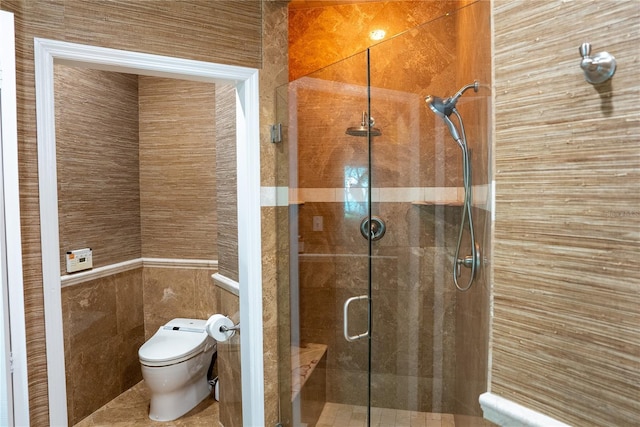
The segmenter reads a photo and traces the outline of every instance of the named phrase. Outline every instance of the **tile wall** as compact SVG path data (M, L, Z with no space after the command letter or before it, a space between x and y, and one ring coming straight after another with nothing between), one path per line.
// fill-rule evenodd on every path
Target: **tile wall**
M478 396L487 390L488 383L491 283L492 277L491 195L490 190L493 177L492 126L492 59L490 1L471 2L457 13L457 82L459 88L476 80L481 84L478 93L467 91L459 105L459 110L464 119L471 154L473 194L473 217L483 265L472 288L466 292L457 292L456 298L455 381L454 410L456 425L466 425L474 420L462 415L480 416L481 412L478 402ZM449 263L447 269L450 275L451 267ZM463 244L470 247L467 239Z
M288 298L280 298L285 292L288 296L288 269L287 206L262 206L262 233L263 346L264 354L265 425L274 425L279 421L288 418L288 407L279 405L280 397L290 393L290 381L281 382L281 375L290 375L286 369L282 372L280 362L290 359L289 340L289 307ZM279 121L276 103L276 88L287 83L288 68L287 61L287 37L288 1L262 1L263 13L263 36L262 43L263 61L259 82L260 86L261 158L261 186L273 187L285 185L278 167L283 156L283 144L272 143L270 136L270 125Z
M143 270L139 268L111 276L86 282L79 285L62 287L62 296L68 415L70 426L75 424L138 382L142 379L139 360L137 354L138 349L145 341L144 328L143 289L141 285L143 279Z
M386 40L418 25L432 20L460 7L463 2L455 0L443 1L402 1L344 2L350 4L340 4L340 2L293 2L289 14L289 80L292 81L333 64L364 50L373 44L369 36L371 29L383 29L386 33ZM321 55L309 55L309 52L321 52Z
M488 102L490 78L490 54L478 57L459 47L456 39L471 40L486 27L486 33L474 42L489 52L489 23L486 3L417 29L371 49L371 113L383 135L372 138L372 170L367 172L367 139L345 135L346 127L359 125L362 111L366 109L366 58L363 53L291 83L289 101L295 107L289 123L290 141L297 142L298 173L292 177L302 194L332 194L333 200L313 200L293 208L304 250L299 256L300 296L299 304L301 341L327 343L327 400L362 405L365 401L367 359L365 341L347 343L342 335L342 303L349 297L367 293L367 242L359 233L360 220L367 214L362 188L370 185L381 194L393 194L390 199L372 205L372 212L387 221L387 235L373 246L373 318L372 399L375 406L427 411L460 412L473 416L479 413L477 398L486 385L488 314L488 283L482 270L473 295L460 302L451 279L451 266L460 218L459 206L417 206L401 199L421 188L461 186L461 162L459 150L440 121L424 106L425 95L446 96L455 92L471 73L484 82L483 90L460 101L473 153L475 184L487 190L489 162ZM487 200L478 198L475 210L479 241L488 242ZM354 303L350 311L350 333L366 331L366 306ZM459 70L458 58L465 55L481 62L474 65L476 73ZM313 230L313 217L322 217L323 231Z
M138 354L138 348L169 320L178 317L205 319L218 310L215 289L211 284L210 276L217 270L177 268L144 267L62 288L63 319L68 410L70 425L75 424L138 382L142 379Z
M387 238L399 241L374 244L373 275L373 400L376 406L422 410L434 404L433 390L444 386L434 383L434 358L438 357L440 375L450 382L454 377L455 329L455 292L442 286L449 277L444 267L449 257L442 251L453 243L441 240L444 235L454 235L459 216L453 208L423 208L401 203L387 203L374 206L380 216L384 217L390 230L397 229ZM305 253L300 254L300 333L302 341L327 344L327 401L363 405L367 397L361 393L366 389L367 353L366 341L347 343L342 334L342 305L347 298L367 293L368 268L366 242L359 233L359 218L343 221L343 206L336 203L306 203L300 209L300 223L311 224L312 216L322 216L328 227L353 231L335 239L335 247L325 241L316 244L322 237L312 237L311 226L301 227L300 234L304 237ZM350 311L350 334L366 331L366 305L354 303ZM451 412L453 387L447 386L435 400L440 408ZM413 233L443 236L430 242L410 243ZM434 310L434 289L437 285L443 292L437 314ZM400 230L407 216L414 217L412 223L417 228ZM433 352L434 340L441 344L441 354ZM434 321L436 316L440 316L437 330Z
M218 303L216 299L216 293L211 280L211 275L217 272L217 269L178 267L145 266L143 270L142 278L144 323L145 339L149 339L157 330L171 319L181 317L186 318L207 319L216 312Z
M241 367L240 337L237 333L234 337L223 343L217 343L218 359L218 367L220 416L219 421L222 426L227 427L243 427L242 406ZM215 287L215 300L217 304L217 313L221 313L227 316L236 323L240 322L239 315L239 300L237 296L221 288Z

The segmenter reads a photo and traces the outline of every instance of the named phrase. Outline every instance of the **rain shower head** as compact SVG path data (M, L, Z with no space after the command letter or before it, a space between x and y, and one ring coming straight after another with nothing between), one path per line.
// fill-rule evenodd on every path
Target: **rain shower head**
M369 119L369 123L367 123L367 112L363 110L362 116L362 120L359 126L347 128L345 133L352 136L366 137L369 133L372 136L381 136L381 130L373 127L376 121L371 117Z

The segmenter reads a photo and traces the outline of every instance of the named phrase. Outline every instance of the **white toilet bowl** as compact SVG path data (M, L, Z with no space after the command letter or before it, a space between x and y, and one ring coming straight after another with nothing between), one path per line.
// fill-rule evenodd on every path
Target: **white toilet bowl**
M149 418L158 421L169 421L177 419L193 408L210 394L210 389L207 379L207 373L216 344L214 339L209 336L205 329L206 320L177 318L172 320L162 327L146 342L139 349L139 357L144 381L151 391L151 396Z

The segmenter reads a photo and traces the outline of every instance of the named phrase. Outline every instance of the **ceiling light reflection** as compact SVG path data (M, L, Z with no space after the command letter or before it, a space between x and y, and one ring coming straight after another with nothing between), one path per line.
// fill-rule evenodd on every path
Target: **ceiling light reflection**
M381 40L385 37L386 33L384 30L380 29L376 29L376 30L371 31L369 35L371 40L372 40L376 41Z

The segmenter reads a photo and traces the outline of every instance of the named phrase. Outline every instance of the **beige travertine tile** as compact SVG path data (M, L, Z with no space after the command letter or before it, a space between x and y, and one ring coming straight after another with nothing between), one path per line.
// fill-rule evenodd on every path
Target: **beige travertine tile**
M68 411L69 419L74 422L91 413L103 404L138 382L142 378L137 353L138 348L144 341L144 331L142 315L141 282L141 270L138 269L75 285L62 288L65 353ZM131 310L128 317L120 310L125 307ZM94 388L97 381L103 385L98 389ZM127 299L126 303L119 305L118 300Z
M265 354L264 375L265 401L265 425L274 425L283 419L287 419L290 412L290 372L289 330L289 287L288 261L283 262L279 259L288 246L288 217L282 213L286 208L280 207L268 208L263 206L261 218L263 231L262 237L263 299L263 318L265 325L263 341ZM288 167L281 168L288 163L288 153L284 151L285 143L271 143L270 132L270 124L284 122L277 104L276 89L287 83L288 69L288 57L287 53L288 39L288 1L261 2L262 24L262 62L259 76L260 96L260 181L262 186L288 186ZM283 126L284 137L287 138L287 122ZM284 266L288 272L281 275ZM280 400L282 405L275 404Z
M218 344L219 360L220 398L220 422L226 427L242 426L242 394L240 368L240 336L236 335L226 342Z
M180 426L201 427L217 425L219 417L219 404L210 396L186 414L176 420L169 422L159 422L148 418L150 394L143 381L141 381L74 426L79 427L88 427L111 426L125 427L142 426L165 426L176 427Z
M402 426L419 427L456 427L455 416L447 413L436 413L400 410L380 407L373 407L370 409L371 419L371 426L382 427L398 427ZM328 402L325 405L317 425L325 427L343 427L349 425L366 425L367 408L364 406L355 406ZM461 418L457 427L488 426L493 424L479 417L466 416Z
M292 43L289 48L290 64L289 77L293 80L334 63L366 49L373 42L360 35L369 33L371 27L382 24L387 30L387 39L420 23L426 22L438 16L442 16L447 11L454 8L447 2L436 3L410 2L372 3L358 2L358 4L340 4L348 2L315 2L307 7L324 7L322 17L317 13L318 9L300 8L291 9L289 28L291 32L290 39ZM322 51L325 55L307 55L311 51ZM334 31L325 31L325 27L334 28ZM301 2L293 2L294 5Z
M193 313L193 317L199 319L208 319L212 314L217 313L217 294L211 276L218 271L214 269L197 269L193 271L194 277L194 298L195 300Z
M401 426L422 427L456 427L489 426L493 424L479 417L461 417L460 422L456 424L454 415L429 412L424 412L408 411L377 407L371 407L371 425L378 427L397 427ZM363 406L354 406L335 403L326 403L317 425L324 427L343 427L355 421L359 425L366 425L366 418L367 408ZM362 419L362 415L365 415L365 420Z
M242 426L242 408L241 404L242 392L241 383L240 340L240 336L236 334L233 338L223 343L218 343L218 373L220 382L226 384L224 388L224 393L220 388L220 422L226 426ZM239 297L221 288L216 287L217 301L217 312L225 315L235 322L239 322Z
M387 222L387 235L373 245L372 274L373 278L372 395L375 404L422 411L433 409L453 411L459 395L471 411L479 410L475 388L467 393L456 394L455 374L474 375L474 385L482 384L482 375L473 370L484 368L468 361L466 371L456 371L456 350L464 352L464 343L471 334L479 341L487 339L488 323L479 320L488 313L488 299L481 300L473 310L473 317L459 315L455 291L451 282L452 259L460 220L460 207L413 206L409 203L384 203L372 204L372 212ZM483 26L488 5L476 5L465 10L465 15L442 19L406 37L402 36L371 48L372 114L383 133L372 140L372 169L353 184L394 189L461 185L460 150L438 127L439 123L422 103L427 90L435 94L454 92L458 83L441 77L454 73L456 55L470 56L451 39L442 40L433 34L455 32L458 20L470 23L458 32L459 37L474 38L469 28ZM367 356L360 343L346 343L341 332L342 305L348 297L367 293L369 266L367 243L359 234L360 221L367 213L366 203L338 200L334 202L307 201L296 209L300 233L306 252L300 256L301 334L304 341L326 343L332 351L328 352L329 400L359 404L363 402L354 387L366 372ZM343 187L349 171L367 172L367 150L361 139L344 135L344 131L357 117L365 95L354 87L362 82L363 58L357 55L342 63L333 65L293 84L296 109L290 118L296 125L298 144L298 185L301 191ZM467 108L467 114L474 115L467 129L474 145L488 144L488 124L481 105L477 111ZM353 305L350 311L350 329L366 330L366 306ZM408 76L410 66L400 70L388 66L388 62L421 64L421 74ZM483 71L477 78L485 78L489 56L475 58L473 66ZM476 147L473 161L488 165L487 151ZM430 52L436 45L449 48L449 53L434 59ZM466 321L473 332L457 335L457 321ZM313 231L312 224L315 216L323 217L323 232ZM489 93L484 93L465 102L482 105ZM471 361L483 350L477 343L469 352ZM316 309L332 302L336 305L324 311ZM478 166L478 174L487 173L486 167ZM479 45L488 40L479 38L473 42ZM419 33L428 28L431 32L421 37ZM471 380L464 376L458 387ZM433 144L415 143L434 140ZM329 325L338 322L332 332Z
M143 276L145 327L145 334L148 339L163 325L171 319L179 317L190 318L194 316L195 296L195 284L194 275L196 270L190 269L158 268L144 268Z
M142 281L143 273L141 268L135 270L116 274L113 278L113 283L115 287L116 297L117 328L120 334L126 334L131 330L144 326L144 314Z

